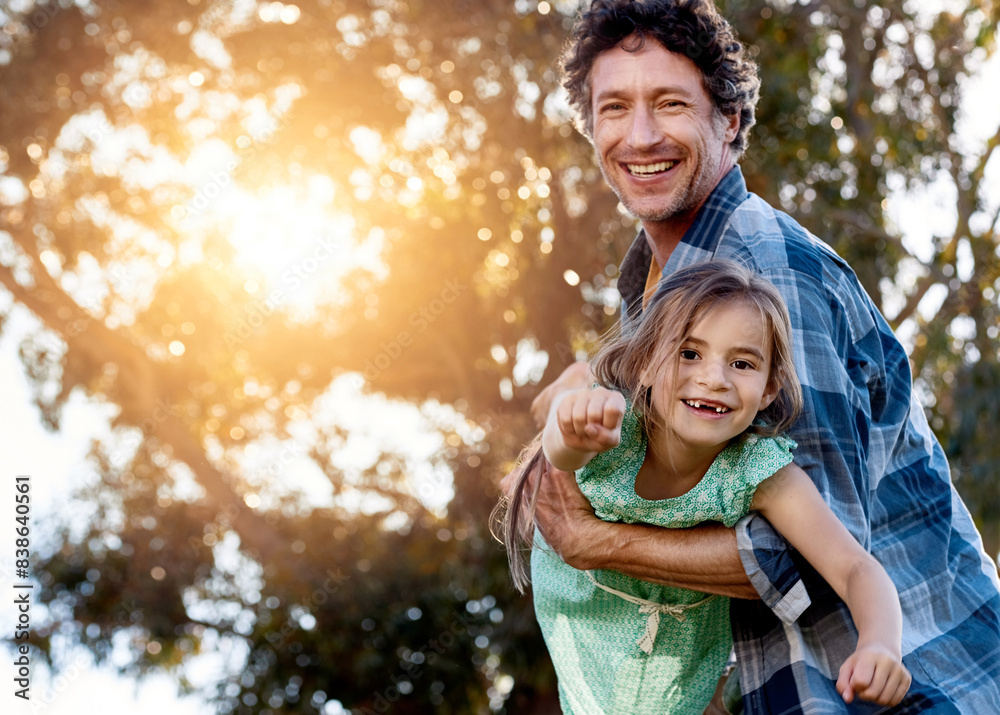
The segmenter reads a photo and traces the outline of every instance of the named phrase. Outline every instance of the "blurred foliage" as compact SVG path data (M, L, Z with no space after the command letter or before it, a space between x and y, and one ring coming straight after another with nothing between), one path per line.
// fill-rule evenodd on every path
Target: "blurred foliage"
M578 5L527 0L323 0L288 3L96 1L6 6L0 53L0 302L4 317L27 308L36 320L19 349L43 419L58 431L62 409L73 390L115 408L111 434L96 433L90 461L95 480L75 495L86 526L69 522L38 571L50 617L35 642L57 660L57 642L79 642L132 675L167 668L187 688L213 698L219 713L315 712L330 698L357 712L557 712L554 678L527 599L515 597L487 525L498 482L533 431L526 411L534 394L614 322L616 266L636 229L601 181L588 143L572 129L554 68ZM761 65L764 90L744 170L751 189L790 213L847 257L907 342L928 415L946 447L959 486L995 554L1000 549L995 394L998 387L998 200L985 191L986 166L1000 140L960 141L960 104L970 76L994 53L1000 5L969 1L960 12L928 13L915 3L753 2L720 3ZM904 242L884 210L891 189L950 186L955 227L923 254ZM347 459L369 414L390 434L411 429L399 403L411 406L440 445L418 466L402 445L383 440L362 465ZM284 477L305 463L329 485L329 502L316 503ZM281 210L267 220L268 242L255 247L241 219L260 225L274 196ZM223 675L208 689L190 674L208 662ZM326 232L302 219L316 205L330 221ZM239 188L248 199L224 216L218 210Z

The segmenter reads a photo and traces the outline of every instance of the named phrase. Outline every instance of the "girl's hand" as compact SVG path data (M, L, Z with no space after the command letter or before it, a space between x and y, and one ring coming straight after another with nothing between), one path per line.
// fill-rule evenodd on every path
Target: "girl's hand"
M536 424L540 429L544 427L552 405L561 393L572 390L586 388L594 383L594 378L587 362L576 362L567 367L554 382L550 384L539 393L532 402L530 409L530 413Z
M859 646L845 662L840 670L836 687L846 703L851 703L855 696L885 706L897 705L902 700L909 688L912 677L897 655L881 645Z
M565 393L557 400L549 417L550 422L555 421L566 447L571 450L584 453L592 453L603 452L620 444L620 429L626 406L624 396L619 392L598 387L591 389L580 389Z

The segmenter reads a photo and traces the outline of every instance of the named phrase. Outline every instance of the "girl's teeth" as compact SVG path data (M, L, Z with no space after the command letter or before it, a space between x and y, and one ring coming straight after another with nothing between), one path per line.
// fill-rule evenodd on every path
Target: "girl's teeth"
M697 409L699 409L703 407L703 402L696 400L692 401L686 401L687 404ZM712 407L708 405L704 405L710 409L714 409L717 413L721 414L729 411L728 408L722 407Z

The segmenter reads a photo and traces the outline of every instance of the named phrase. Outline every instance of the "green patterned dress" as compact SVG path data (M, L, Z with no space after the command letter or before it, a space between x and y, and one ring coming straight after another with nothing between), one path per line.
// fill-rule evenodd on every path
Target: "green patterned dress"
M535 612L558 676L561 705L566 715L701 715L708 704L732 648L728 599L642 581L613 571L580 571L566 565L545 543L536 531L531 563ZM646 439L631 408L623 419L621 445L601 454L576 473L578 483L602 520L632 523L641 522L673 528L689 527L704 521L717 521L731 527L749 511L756 486L790 461L795 442L785 437L765 438L746 434L722 451L701 481L684 496L650 502L635 494L635 480L646 454Z

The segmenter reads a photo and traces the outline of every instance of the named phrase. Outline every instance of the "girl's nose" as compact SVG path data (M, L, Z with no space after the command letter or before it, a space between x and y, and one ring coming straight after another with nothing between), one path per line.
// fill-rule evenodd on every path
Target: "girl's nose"
M725 366L722 362L713 360L704 360L699 375L699 382L710 389L718 390L728 387L729 383Z

